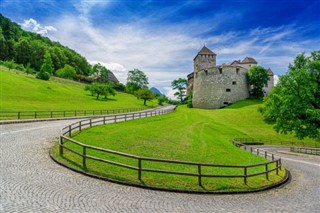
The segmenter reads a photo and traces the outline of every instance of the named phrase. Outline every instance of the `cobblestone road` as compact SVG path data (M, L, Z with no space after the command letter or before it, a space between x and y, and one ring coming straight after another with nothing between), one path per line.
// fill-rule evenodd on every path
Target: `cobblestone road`
M278 189L254 194L230 195L204 195L172 193L148 190L111 183L80 175L56 164L50 159L48 152L55 139L59 134L59 129L75 121L53 121L22 124L0 125L1 130L0 153L0 212L133 212L264 212L320 212L320 157L298 156L280 154L285 158L284 164L291 171L293 178L290 184Z

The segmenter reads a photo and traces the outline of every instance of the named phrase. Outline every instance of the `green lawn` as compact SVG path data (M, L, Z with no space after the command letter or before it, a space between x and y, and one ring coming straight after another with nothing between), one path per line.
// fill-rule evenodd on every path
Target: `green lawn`
M271 124L265 123L257 108L262 104L256 100L246 100L234 104L224 109L215 110L190 109L183 106L177 108L176 112L166 115L138 120L95 127L84 131L74 137L75 140L91 145L136 155L148 157L220 164L229 164L242 165L260 163L266 160L234 147L231 143L231 139L236 137L257 138L290 141L298 141L291 135L280 135L274 131ZM278 176L272 172L270 181L265 180L264 176L250 178L247 185L243 184L243 179L204 179L204 188L208 190L245 190L269 185L280 180L284 176L284 171ZM197 186L197 178L174 175L161 175L144 172L143 177L143 184L173 188L186 188L200 190L204 190ZM88 171L94 173L128 181L140 183L137 179L137 172L91 161L88 161ZM185 172L196 172L196 168L166 164L145 163L148 167L160 169L172 169ZM91 155L136 166L137 161L89 150ZM81 159L66 150L64 158L58 158L82 170ZM203 173L216 172L223 174L233 173L240 174L244 171L232 169L208 169ZM250 173L262 171L263 167L249 170ZM306 139L304 143L315 143L310 139ZM80 147L68 144L74 148L80 151ZM57 156L57 148L53 149Z
M27 76L23 72L17 71L7 71L7 68L0 67L0 110L93 110L133 108L146 108L152 106L156 106L156 101L151 102L147 102L148 106L147 107L143 106L143 102L132 95L118 92L116 96L111 96L106 101L103 97L98 100L94 97L90 95L89 91L84 91L84 84L64 79L52 77L49 81L40 80L31 75Z

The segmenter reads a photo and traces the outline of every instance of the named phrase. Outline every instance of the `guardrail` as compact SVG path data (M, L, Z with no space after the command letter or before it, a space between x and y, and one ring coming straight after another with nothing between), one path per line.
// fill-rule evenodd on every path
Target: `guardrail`
M293 152L303 153L308 154L319 155L320 157L320 149L311 148L303 147L290 147L290 151Z
M102 118L95 119L91 119L74 123L62 129L59 142L59 153L62 157L65 149L81 157L82 157L82 166L87 169L87 159L89 159L137 171L137 176L138 180L142 181L142 172L149 172L158 173L179 175L197 177L199 186L202 186L202 178L243 178L245 184L247 184L247 179L254 176L265 175L266 179L269 179L269 173L275 171L277 175L281 167L281 158L277 158L275 154L259 149L255 148L233 141L233 144L239 147L247 150L251 150L252 153L256 152L259 156L263 152L265 158L271 157L272 161L263 163L248 165L228 165L205 163L173 160L153 158L143 157L129 154L108 149L105 149L84 144L67 137L67 136L71 137L74 132L82 131L82 129L96 125L129 120L139 118L160 115L171 112L176 109L163 111L161 110L152 111L111 116L106 116ZM191 172L175 171L163 169L156 169L142 166L148 162L149 167L151 162L157 162L188 166L198 171L196 172ZM136 160L135 166L93 156L87 154L89 149L105 153L108 153ZM207 167L222 168L233 168L238 170L237 174L222 174L204 173L203 169ZM76 144L81 147L81 151L78 151L66 146L66 143L71 143ZM248 171L248 169L258 167L263 167L263 171L254 173Z
M250 145L251 143L254 145L265 145L263 144L270 145L279 145L296 146L305 147L305 146L309 147L311 146L316 147L320 147L320 143L318 142L311 143L288 141L283 141L279 140L279 141L267 139L251 138L237 138L236 140L244 144Z
M9 119L26 119L47 118L51 118L68 117L89 116L106 115L110 114L125 113L143 110L146 108L128 108L126 109L119 109L97 110L72 110L58 111L60 110L52 111L46 111L42 110L38 111L16 111L0 110L0 120Z

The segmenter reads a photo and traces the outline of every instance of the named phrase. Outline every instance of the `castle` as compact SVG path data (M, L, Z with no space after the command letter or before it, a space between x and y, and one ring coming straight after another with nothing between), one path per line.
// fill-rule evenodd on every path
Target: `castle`
M249 92L250 86L248 82L247 72L251 66L257 65L257 61L251 57L247 57L241 61L240 60L236 60L230 63L220 65L216 65L216 54L204 46L196 56L194 59L194 71L187 76L188 80L187 95L191 92L193 93L193 107L197 108L214 109L223 107L240 100L243 100L249 97ZM268 70L269 80L267 85L263 88L266 96L273 86L274 82L273 73L270 68Z

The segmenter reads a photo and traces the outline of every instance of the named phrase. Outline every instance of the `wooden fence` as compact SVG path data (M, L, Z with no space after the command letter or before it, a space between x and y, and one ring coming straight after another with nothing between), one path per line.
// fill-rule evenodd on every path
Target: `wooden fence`
M266 179L269 179L269 173L275 171L277 175L281 167L281 158L269 152L242 144L234 140L233 144L240 148L242 148L257 154L261 156L261 153L265 153L262 156L266 158L271 158L270 162L248 165L226 165L206 163L193 162L163 159L143 157L129 154L108 149L105 149L84 144L70 138L74 132L82 131L82 129L96 125L129 120L139 118L161 115L167 113L171 112L175 109L170 110L158 110L147 112L132 113L128 114L109 116L77 122L62 129L59 142L59 151L60 155L63 155L65 149L81 157L82 157L82 164L85 169L87 166L87 159L89 159L137 171L137 178L141 181L143 172L148 172L179 175L197 177L199 186L202 186L202 178L242 178L246 185L249 177L264 175ZM196 169L198 172L189 172L175 171L163 169L155 169L142 166L147 162L159 162L187 166ZM136 160L136 166L130 165L93 156L87 154L88 150L93 150L105 153L108 153ZM231 168L239 170L241 171L236 174L213 174L204 173L203 170L205 167L224 168ZM248 168L254 168L257 167L263 167L265 171L254 173L248 173ZM71 143L79 145L82 151L78 151L66 146L66 143Z
M241 143L249 145L251 144L254 145L282 145L291 146L295 146L306 147L304 146L311 147L320 147L320 143L318 142L311 143L288 141L284 141L278 140L280 141L267 139L251 138L237 138L234 140L236 140Z
M293 152L303 153L307 154L320 155L320 149L313 148L301 147L290 147L290 151Z
M9 119L7 120L16 119L27 119L46 118L50 118L67 117L88 116L106 115L111 114L125 113L143 110L146 108L128 108L126 109L119 109L97 110L81 110L55 111L14 111L0 110L0 120Z

